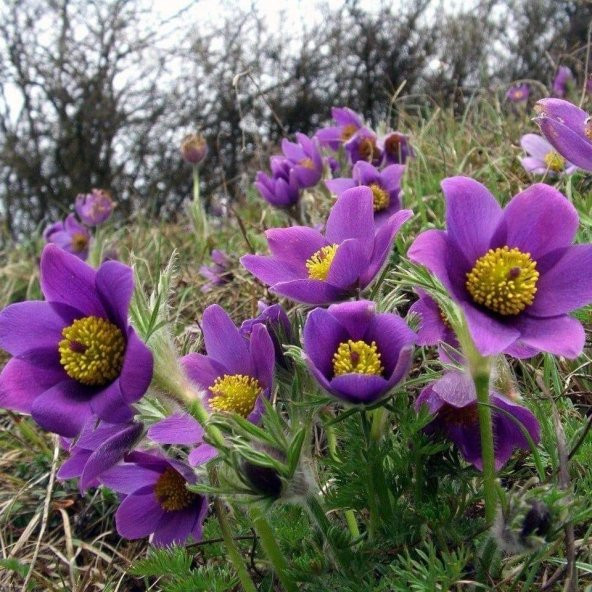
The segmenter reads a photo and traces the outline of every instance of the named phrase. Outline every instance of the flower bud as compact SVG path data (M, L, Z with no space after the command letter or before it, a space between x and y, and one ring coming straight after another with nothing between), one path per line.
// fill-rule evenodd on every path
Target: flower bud
M208 153L208 147L204 137L200 134L191 133L185 136L181 143L181 153L184 160L188 163L194 165L198 165L204 160Z

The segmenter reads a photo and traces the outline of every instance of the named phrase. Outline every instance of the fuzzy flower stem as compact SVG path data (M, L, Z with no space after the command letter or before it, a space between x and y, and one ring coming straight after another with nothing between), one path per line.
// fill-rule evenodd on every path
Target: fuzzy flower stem
M354 539L358 539L361 536L355 514L353 510L349 509L350 510L345 510L344 514L350 533Z
M250 517L256 532L260 540L264 551L270 561L279 580L285 592L297 592L298 588L293 580L287 572L288 566L285 558L281 551L271 528L262 511L258 507L253 506L250 511Z
M208 226L206 213L201 200L200 192L199 165L193 165L193 201L190 207L190 211L192 222L200 250L205 246L208 236Z
M219 498L214 498L214 507L224 542L227 550L228 556L236 571L244 591L247 592L256 592L256 588L248 572L243 559L237 546L232 536L232 533L226 515L225 511Z

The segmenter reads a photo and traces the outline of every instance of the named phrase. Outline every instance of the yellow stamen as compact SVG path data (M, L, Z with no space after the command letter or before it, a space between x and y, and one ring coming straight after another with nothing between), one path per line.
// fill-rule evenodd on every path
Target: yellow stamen
M584 132L587 138L591 140L592 140L592 117L588 117L585 121L584 128Z
M371 163L377 153L377 148L375 140L372 138L368 137L362 139L359 144L358 149L361 159Z
M389 206L390 202L390 197L388 192L377 183L373 183L369 186L371 190L373 197L373 208L375 212L384 210Z
M81 233L73 233L71 239L72 249L76 252L81 252L87 247L89 240L87 236Z
M83 384L97 386L103 385L115 379L119 375L123 362L123 356L125 348L125 338L118 327L104 318L90 316L75 320L70 326L64 328L62 332L63 338L59 343L60 362L67 374L72 378Z
M299 165L305 168L313 170L315 166L313 160L310 158L305 158L299 161Z
M349 341L340 343L336 352L333 357L333 368L335 376L352 373L371 375L381 375L384 369L381 363L381 356L374 341L370 344L363 341Z
M168 512L182 510L193 504L197 499L197 494L189 491L186 487L186 480L180 473L171 467L164 471L155 484L154 493L162 509Z
M350 139L356 132L358 128L353 124L346 124L342 129L341 136L341 140L344 142Z
M210 389L213 396L208 403L215 411L226 412L233 412L246 417L253 411L258 396L262 393L262 389L257 379L250 376L237 374L233 375L226 375L218 378Z
M324 247L314 253L306 262L306 265L308 272L309 279L326 280L330 271L330 267L338 248L338 244L332 244Z
M484 306L495 312L505 316L518 314L533 303L537 288L536 286L539 276L536 266L529 253L523 253L518 249L506 246L502 248L490 249L487 253L478 259L473 268L467 275L466 287L475 302Z
M565 159L559 154L555 151L550 151L545 155L544 159L545 163L550 170L555 172L559 172L563 170L565 166Z

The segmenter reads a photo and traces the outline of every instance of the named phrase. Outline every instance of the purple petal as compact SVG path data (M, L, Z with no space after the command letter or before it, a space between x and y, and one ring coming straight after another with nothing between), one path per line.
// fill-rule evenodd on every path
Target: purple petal
M363 340L376 313L376 307L375 303L367 300L361 300L332 305L327 309L329 313L345 329L352 340Z
M326 281L332 285L342 289L347 290L356 286L360 276L367 266L367 260L363 252L363 248L360 242L356 239L348 239L339 245L330 266Z
M432 384L432 391L437 394L441 401L456 408L463 408L476 402L476 393L473 381L469 375L458 371L451 371L446 373L438 380Z
M120 505L115 515L116 525L119 535L130 540L146 537L153 533L161 520L166 514L159 504L151 486L141 489L126 497Z
M125 463L113 467L101 474L100 481L107 487L118 493L129 495L136 491L144 488L148 488L152 489L162 473L157 467L143 467L135 464Z
M306 270L303 273L302 266L297 267L285 261L279 260L272 256L252 255L245 255L239 259L241 264L252 274L263 283L272 286L278 283L289 281L297 280L307 276ZM305 264L306 259L301 262Z
M122 393L119 379L118 378L99 392L93 395L90 401L90 405L93 413L103 420L110 423L126 423L132 418L133 414L131 409L124 398Z
M552 98L549 98L538 101L535 107L535 111L542 117L548 117L575 130L581 130L582 135L588 115L587 112L576 106L568 101Z
M320 232L312 228L298 226L294 226L289 228L277 228L266 231L266 236L269 248L273 256L279 260L287 262L300 273L306 274L306 268L305 264L306 260L323 247L327 245L327 241L323 237Z
M553 145L557 152L570 162L586 171L592 171L592 143L583 136L577 133L565 125L553 119L546 117L535 119L546 139Z
M264 324L259 324L253 327L250 339L249 347L252 367L254 372L254 375L265 389L270 388L273 381L273 375L275 363L275 350L273 342Z
M469 330L477 348L481 354L486 356L498 354L502 352L519 338L520 334L518 330L511 326L505 325L499 322L487 314L477 309L472 305L466 302L461 304L462 308L467 320Z
M133 293L134 285L133 273L131 268L117 261L107 261L101 265L96 274L96 285L99 297L107 313L108 318L114 321L123 333L127 330L128 322L128 314L131 298Z
M270 291L301 303L316 305L327 304L341 300L347 297L347 292L342 289L332 286L326 282L318 280L302 279L277 283L271 287Z
M75 437L80 433L86 421L92 413L90 403L91 395L88 389L70 379L66 379L39 395L33 402L31 410L33 419L45 430L67 437Z
M154 535L152 542L156 547L169 546L175 544L183 544L193 531L199 514L199 510L201 503L201 497L198 508L191 507L178 511L165 512L161 517L154 531Z
M139 400L146 392L151 382L153 371L153 357L151 352L144 343L137 335L132 327L130 327L127 334L127 343L124 360L119 379L121 390L125 401L130 404Z
M204 431L200 424L191 416L185 413L176 413L156 423L150 427L147 433L148 437L153 441L160 444L195 445L202 442Z
M520 143L523 149L530 155L539 161L544 161L546 155L554 149L541 135L529 133L522 136Z
M537 260L552 250L570 245L574 238L579 224L579 220L577 212L571 203L558 191L549 185L538 183L529 187L514 197L504 210L500 221L492 240L491 247L506 246L515 247L526 253L530 253L533 259Z
M534 174L543 174L547 173L547 166L545 162L539 159L532 157L524 157L519 159L525 170L529 173ZM551 174L552 170L548 173Z
M534 414L528 409L498 394L492 393L491 398L491 403L497 407L509 413L521 423L522 427L526 429L535 444L538 444L540 440L540 425ZM504 424L504 428L505 434L513 448L518 447L526 450L530 450L530 446L522 431L515 422L508 418L505 414L494 411L494 420L496 425Z
M426 295L421 295L419 299L410 307L409 312L417 314L420 318L420 325L417 334L417 344L421 346L429 346L436 345L443 340L446 330L446 326L443 321L440 310L437 304L433 299Z
M226 367L230 374L239 374L252 375L252 368L247 343L228 315L219 305L213 304L204 311L202 323L204 340L208 355Z
M224 374L228 373L225 367L211 358L198 353L192 353L181 358L181 363L190 380L197 385L204 389L208 388L214 383L216 379Z
M347 190L357 186L354 180L350 178L336 178L334 179L326 180L325 183L330 192L334 194L339 197Z
M450 252L447 234L443 231L439 230L428 230L418 235L409 249L407 254L409 259L413 262L422 265L435 275L450 292L454 292L452 286L449 276L447 265Z
M369 342L375 341L381 356L381 360L385 370L385 376L390 376L397 365L402 349L411 347L415 343L416 337L415 333L410 329L402 318L397 315L390 313L382 313L374 316L370 322L366 335L366 341Z
M42 291L47 301L67 304L81 311L88 316L108 317L98 295L95 284L96 274L95 270L75 256L68 253L56 246L50 244L45 246L41 257L40 270L40 281Z
M387 392L388 388L388 382L381 376L350 373L334 377L330 382L331 393L339 398L352 403L371 403L377 400Z
M216 457L219 453L217 449L209 444L203 443L195 448L189 453L188 458L189 464L193 467L199 466L206 463L210 460Z
M443 180L441 184L446 201L446 216L447 230L450 240L456 244L469 261L475 261L488 250L490 241L501 217L502 210L494 196L480 183L468 177L451 177Z
M90 451L82 450L78 450L70 456L60 467L57 473L58 479L65 480L79 477L82 473L91 453ZM89 487L94 487L98 484L94 483Z

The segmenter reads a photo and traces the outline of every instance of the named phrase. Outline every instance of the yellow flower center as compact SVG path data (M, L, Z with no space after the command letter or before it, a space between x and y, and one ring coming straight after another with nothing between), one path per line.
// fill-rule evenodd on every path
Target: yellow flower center
M236 375L226 375L218 378L210 389L213 396L209 402L210 406L216 411L223 412L234 412L246 418L253 410L258 396L262 393L262 389L257 379L246 375L234 374Z
M314 163L312 159L310 158L305 158L299 161L299 165L303 167L311 170L314 169Z
M377 183L373 183L369 186L371 190L373 197L373 208L375 212L384 210L389 206L390 202L390 197L388 192Z
M555 172L559 172L563 170L565 165L565 159L559 154L555 151L550 151L545 155L544 159L545 163L550 170Z
M592 140L592 117L588 117L585 121L584 128L584 132L587 138L591 140Z
M361 159L368 162L372 161L377 153L377 149L376 142L373 138L368 137L361 140L359 144L358 149Z
M123 357L126 343L123 335L118 327L104 318L92 316L88 316L77 320L63 329L62 334L63 338L59 343L60 362L68 376L83 384L97 386L109 383L119 375L123 362Z
M490 249L487 253L478 259L473 268L467 275L466 287L475 302L484 306L501 315L517 315L533 302L537 290L536 286L539 276L536 266L529 253L523 253L518 249L505 246L502 248Z
M348 140L356 133L357 129L357 128L355 124L347 124L342 128L341 135L341 140L344 142Z
M524 95L524 91L520 90L515 90L514 93L514 98L517 99L521 99Z
M76 252L81 252L87 247L88 243L88 237L81 233L73 233L71 239L72 249Z
M360 340L356 341L348 340L349 341L340 343L336 352L333 357L333 368L335 376L352 373L371 375L381 375L384 369L381 363L381 356L374 341L370 344Z
M186 488L186 480L180 473L171 467L164 471L155 484L154 493L162 509L168 512L182 510L193 504L198 496Z
M331 264L334 258L338 248L338 244L333 244L324 247L314 253L306 262L306 265L308 272L309 279L326 280L329 273Z

